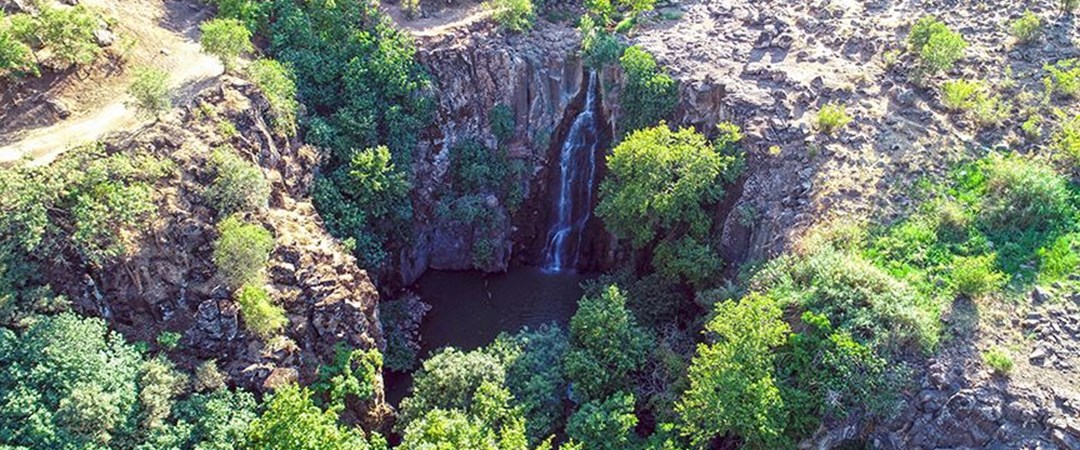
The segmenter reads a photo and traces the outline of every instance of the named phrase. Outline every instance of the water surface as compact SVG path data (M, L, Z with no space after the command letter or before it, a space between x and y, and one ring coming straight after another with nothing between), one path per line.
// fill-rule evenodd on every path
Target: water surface
M442 271L429 271L418 280L415 289L423 301L430 304L432 308L425 317L420 327L421 343L420 360L426 359L432 351L448 346L454 346L466 352L489 344L501 332L515 332L526 326L535 328L545 323L555 322L564 328L575 311L582 292L580 284L593 276L569 272L552 272L530 267L511 268L507 273L489 274L473 271L460 272ZM411 380L406 375L390 373L387 379L387 399L392 404L398 404L407 392Z

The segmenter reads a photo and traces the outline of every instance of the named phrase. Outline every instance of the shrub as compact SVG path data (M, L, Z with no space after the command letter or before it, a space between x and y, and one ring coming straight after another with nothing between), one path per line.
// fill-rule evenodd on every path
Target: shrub
M202 361L195 369L192 384L192 389L197 392L204 392L217 390L224 386L227 380L227 376L219 370L216 360L210 360Z
M1063 280L1080 270L1080 255L1077 251L1077 236L1073 233L1056 238L1049 246L1039 249L1039 263L1038 282L1047 284Z
M579 27L582 37L582 53L585 64L589 67L595 69L601 69L618 61L624 50L624 45L617 37L606 30L601 24L597 24L590 15L581 16Z
M1062 229L1073 220L1074 209L1069 202L1071 196L1067 181L1047 165L1019 156L1002 156L995 154L988 157L983 166L985 177L985 188L980 217L988 231L1000 236L1015 236L1028 232L1044 233Z
M345 408L347 401L370 401L376 393L376 378L381 373L383 366L382 356L377 349L362 350L345 348L342 344L338 344L335 349L335 356L333 364L320 366L318 373L318 380L311 385L317 396L328 399L324 404L328 405L333 408Z
M1080 6L1080 0L1059 0L1062 10L1066 13L1071 13L1075 11L1078 6Z
M775 384L774 349L784 343L790 329L782 319L782 311L775 301L765 296L752 294L737 302L727 301L717 305L711 319L705 327L711 338L709 343L700 344L688 370L689 386L675 408L681 418L683 433L688 436L693 446L703 448L716 437L730 433L739 436L748 447L775 448L781 442L783 429L783 401Z
M128 93L135 98L135 105L143 114L157 118L172 107L168 83L168 74L161 70L152 68L142 68L136 70L131 83L128 88Z
M270 183L263 175L262 170L257 166L245 160L231 147L223 147L214 150L210 158L210 166L215 174L212 182L206 189L204 194L216 210L220 216L227 216L239 212L251 212L267 206L270 190Z
M625 50L619 60L626 77L626 82L620 97L620 104L623 114L620 123L620 130L624 133L655 125L672 113L678 101L678 83L660 68L651 54L638 46L631 46Z
M995 255L991 253L986 255L967 257L958 256L953 259L951 278L951 284L958 294L973 298L984 296L1002 288L1005 280L1004 274L995 270Z
M600 296L583 297L570 323L570 348L564 360L567 376L573 383L574 396L581 401L601 399L630 387L631 374L639 370L646 359L651 342L650 336L639 326L626 307L626 296L615 286L610 286Z
M983 83L979 81L955 80L947 81L942 85L942 102L948 109L956 111L965 111L974 107L976 97L984 88Z
M209 1L217 7L217 16L223 18L236 19L242 21L248 29L254 32L266 23L266 3L255 0L211 0Z
M218 18L207 21L200 26L201 33L200 44L203 51L219 58L227 72L234 70L238 58L244 53L254 51L254 47L251 42L252 33L239 19Z
M297 89L291 73L284 65L277 61L270 59L259 59L247 67L247 72L252 80L266 96L271 108L273 125L276 131L287 136L296 135L298 102L296 98Z
M531 0L486 0L485 7L492 11L492 16L495 21L500 24L503 28L512 32L519 33L525 32L532 28L535 17L535 13L533 4Z
M922 17L913 25L908 38L909 45L918 56L923 70L929 73L933 73L951 69L957 60L962 58L967 47L967 43L960 34L951 30L942 22L935 17L928 15Z
M852 119L847 113L845 105L837 102L831 102L824 105L820 108L816 117L816 123L818 130L826 134L831 134L850 123Z
M288 322L283 308L273 303L266 288L260 285L252 284L244 284L236 293L236 299L246 329L254 335L262 339L268 339L281 331Z
M1026 43L1034 41L1040 34L1042 25L1041 20L1036 14L1029 10L1025 10L1024 14L1019 18L1012 22L1010 26L1010 31L1019 43Z
M489 112L489 122L492 132L500 144L504 143L513 136L515 129L515 119L513 110L507 104L499 103L492 108Z
M971 112L977 124L981 126L996 126L1009 117L1011 106L1010 102L1002 100L1000 96L983 92L976 95Z
M9 75L11 76L38 75L39 71L32 49L24 43L19 41L11 30L11 26L7 24L2 11L0 11L0 76Z
M1046 84L1051 87L1052 91L1073 98L1080 96L1080 65L1076 59L1061 60L1052 65L1047 64L1043 67L1049 74Z
M172 350L178 347L183 334L169 331L163 331L157 336L156 341L160 347L166 350Z
M420 0L400 0L402 10L408 19L414 19L420 16L420 6L421 8Z
M214 242L213 260L218 269L218 273L225 285L232 289L236 289L248 283L257 283L262 277L271 252L274 247L274 239L270 232L258 224L249 224L244 222L236 216L229 216L218 225L219 238Z
M982 353L982 360L992 369L995 374L1003 376L1007 376L1011 371L1013 369L1014 363L1007 351L999 347L995 346L983 352Z
M102 52L95 39L94 32L98 25L100 19L81 4L71 8L61 7L56 7L45 5L40 10L39 14L30 21L33 37L43 46L50 49L57 58L62 62L69 65L86 65L94 61ZM32 46L33 44L25 40L23 42Z
M1052 137L1054 154L1055 159L1061 161L1074 175L1080 172L1076 169L1080 166L1080 116L1075 117L1062 121L1060 128Z

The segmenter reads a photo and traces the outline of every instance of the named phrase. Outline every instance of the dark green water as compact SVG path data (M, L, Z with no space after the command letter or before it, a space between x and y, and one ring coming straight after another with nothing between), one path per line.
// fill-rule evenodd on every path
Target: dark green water
M475 272L430 271L420 278L414 288L423 300L432 306L421 324L421 361L433 351L448 346L453 346L465 351L472 350L490 343L500 332L514 332L526 326L537 327L545 323L556 322L565 328L582 294L581 283L592 276L568 272L550 273L537 268L521 267L499 274L486 274ZM390 374L387 378L387 400L396 406L407 393L411 378L401 374Z

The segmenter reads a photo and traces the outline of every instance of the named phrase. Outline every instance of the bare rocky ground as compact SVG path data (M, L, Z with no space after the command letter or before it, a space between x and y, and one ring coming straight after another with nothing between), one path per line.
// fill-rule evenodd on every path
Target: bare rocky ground
M985 154L991 148L1008 148L1023 152L1045 152L1048 125L1039 139L1024 139L1018 125L1026 118L1019 110L1034 105L1042 93L1043 64L1077 56L1075 19L1059 14L1057 2L961 1L690 1L662 8L657 20L639 30L633 40L653 53L681 83L680 122L706 129L725 119L742 125L749 137L751 167L738 208L754 218L750 227L729 219L724 238L743 248L748 259L762 259L790 247L810 226L825 221L887 221L910 210L916 181L940 179L959 161ZM851 438L870 436L865 442L875 448L981 448L1080 449L1080 311L1077 294L1036 291L1030 306L1009 300L954 304L948 323L952 337L918 375L919 387L905 394L905 408L892 422L880 424L853 423L822 431L807 447L829 448ZM948 73L916 83L912 74L914 56L903 53L908 27L923 14L935 14L970 42L965 58ZM958 78L988 80L1013 104L1008 118L1000 126L980 128L970 120L948 113L938 100L941 81ZM843 102L855 120L834 137L815 132L813 122L817 108L830 101ZM1039 41L1021 46L1008 34L1008 24L1030 7L1045 23ZM993 346L1006 348L1017 364L1008 377L993 375L980 354ZM1075 114L1073 105L1056 97L1051 104Z

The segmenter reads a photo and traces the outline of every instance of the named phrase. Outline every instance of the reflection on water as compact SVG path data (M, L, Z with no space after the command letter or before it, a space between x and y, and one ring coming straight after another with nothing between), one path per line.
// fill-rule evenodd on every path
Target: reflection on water
M424 359L433 351L446 346L452 346L467 351L489 344L501 332L514 332L526 326L534 327L554 321L565 327L576 309L576 305L582 294L580 284L592 276L566 272L550 273L537 268L521 267L499 274L485 274L478 272L429 271L420 278L415 288L423 301L432 305L421 326L421 344L420 359ZM387 400L395 406L407 392L409 381L408 377L391 375L387 379Z

